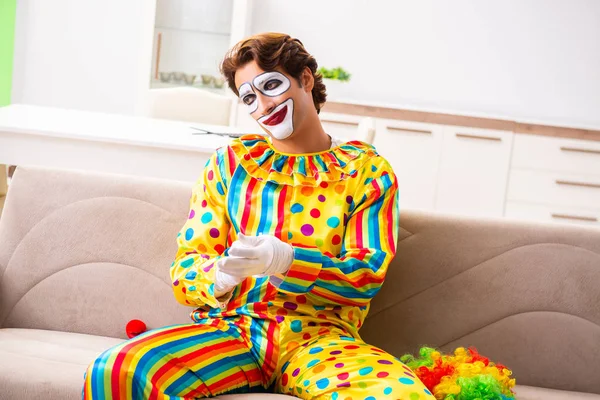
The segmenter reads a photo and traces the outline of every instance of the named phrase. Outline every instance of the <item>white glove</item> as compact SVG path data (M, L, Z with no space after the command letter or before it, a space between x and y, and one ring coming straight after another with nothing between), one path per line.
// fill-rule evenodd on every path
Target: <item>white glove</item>
M228 274L221 271L219 267L219 263L224 259L217 260L217 263L215 272L214 291L214 297L218 298L230 291L236 286L243 281L243 278L232 276Z
M228 256L220 260L219 266L222 272L236 277L261 276L268 276L280 273L283 274L287 272L293 261L294 251L292 246L271 235L249 236L239 233L238 238L231 246L228 252Z

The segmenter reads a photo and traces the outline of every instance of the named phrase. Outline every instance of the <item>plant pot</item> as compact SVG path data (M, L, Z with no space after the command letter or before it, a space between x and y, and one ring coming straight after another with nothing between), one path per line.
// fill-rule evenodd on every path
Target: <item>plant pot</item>
M346 99L350 96L350 86L348 81L344 81L329 79L323 79L323 83L326 85L327 101L336 101Z

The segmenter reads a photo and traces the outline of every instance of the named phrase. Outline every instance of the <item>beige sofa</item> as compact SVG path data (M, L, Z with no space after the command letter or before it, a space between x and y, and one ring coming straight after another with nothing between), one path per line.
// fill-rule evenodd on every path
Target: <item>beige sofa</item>
M0 225L0 399L79 399L85 367L102 351L124 339L127 320L144 319L150 328L187 321L188 309L176 303L171 292L168 270L175 252L175 235L187 216L190 188L187 184L113 175L19 167L12 181ZM540 225L504 220L477 220L406 211L402 213L398 255L390 268L385 285L373 303L369 318L361 331L364 339L397 355L414 351L421 344L439 346L447 350L460 345L474 345L484 354L513 368L518 384L518 400L600 399L600 230L554 225ZM286 396L257 394L221 396L225 399L291 398Z

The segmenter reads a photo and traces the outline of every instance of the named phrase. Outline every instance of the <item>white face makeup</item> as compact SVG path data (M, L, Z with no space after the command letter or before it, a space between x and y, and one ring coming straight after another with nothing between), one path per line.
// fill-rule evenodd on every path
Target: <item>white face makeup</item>
M246 106L250 115L257 110L258 106L258 102L257 97L252 87L249 83L245 83L240 86L239 91L239 97Z
M290 88L291 84L289 80L286 76L281 73L276 71L266 72L259 75L253 79L253 86L262 93L267 96L271 97L275 97L280 95L286 92Z
M246 106L251 115L258 110L258 100L255 90L268 97L277 97L282 95L289 90L291 83L289 79L281 73L276 71L265 72L255 77L252 81L252 85L248 82L241 85L238 90L239 97ZM262 116L257 120L259 124L277 139L281 140L290 136L293 132L293 99L287 98L277 105L269 115Z
M293 99L289 98L278 106L269 114L258 119L259 124L272 134L276 139L281 140L288 138L293 132L293 112L294 106Z

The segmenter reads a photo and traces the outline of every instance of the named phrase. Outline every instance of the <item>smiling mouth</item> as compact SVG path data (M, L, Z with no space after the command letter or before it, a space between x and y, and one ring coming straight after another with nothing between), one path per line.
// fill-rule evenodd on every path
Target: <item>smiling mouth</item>
M283 121L287 113L288 107L287 105L279 111L263 122L265 125L272 126L276 125Z

